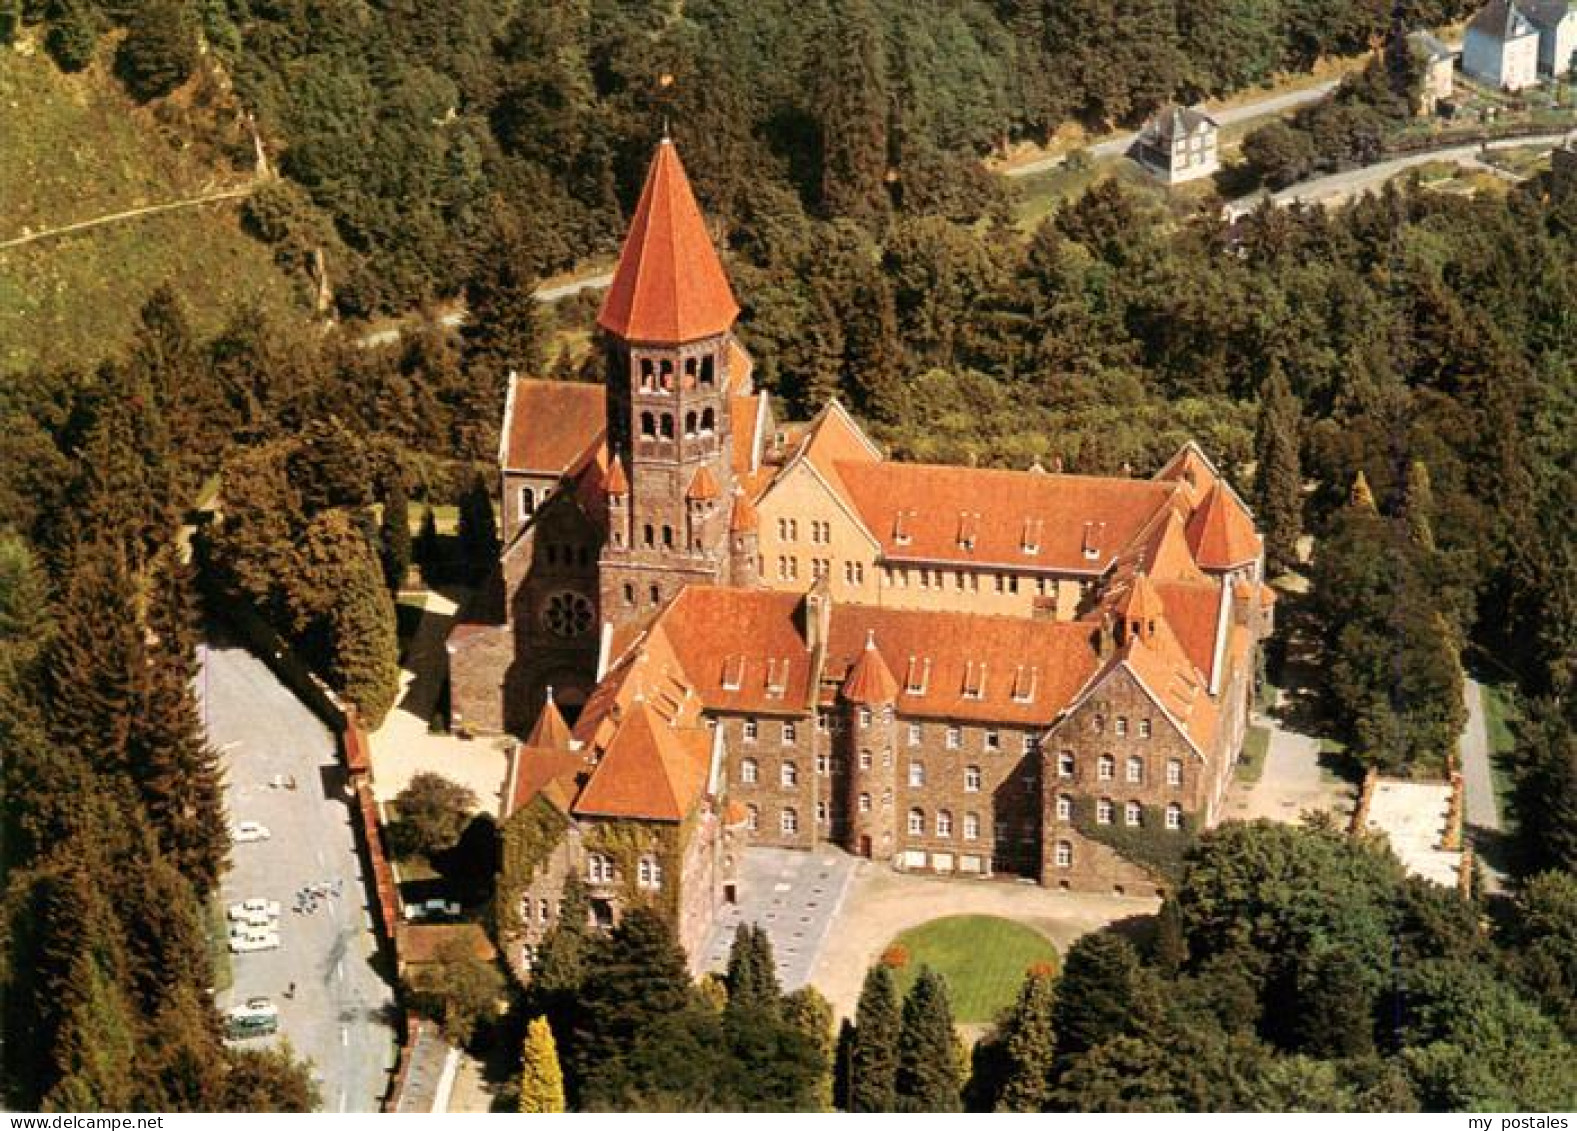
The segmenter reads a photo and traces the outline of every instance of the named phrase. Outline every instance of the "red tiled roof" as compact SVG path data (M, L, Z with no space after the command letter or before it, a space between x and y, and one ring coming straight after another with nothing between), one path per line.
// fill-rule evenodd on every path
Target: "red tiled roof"
M733 323L739 309L673 144L664 138L651 165L613 278L598 316L598 325L626 340L659 343L685 342L725 332Z
M1120 654L1121 660L1161 706L1177 722L1201 752L1208 752L1214 742L1220 707L1208 692L1208 683L1183 648L1165 618L1156 622L1155 631L1130 638Z
M1163 607L1166 620L1188 658L1207 680L1213 678L1223 590L1220 585L1211 582L1155 581L1155 587Z
M707 466L702 465L697 470L690 483L685 496L687 500L700 501L715 500L719 495L719 489L715 478Z
M1165 508L1161 520L1141 543L1140 552L1143 557L1145 572L1155 581L1170 580L1205 581L1206 577L1194 561L1187 539L1184 520L1176 506Z
M562 808L566 808L576 789L576 776L588 770L589 762L583 753L570 751L567 745L557 748L538 747L524 745L515 749L511 771L510 796L506 798L505 817L517 812L540 793L548 793L549 799Z
M896 709L906 715L1025 724L1047 724L1074 698L1099 668L1092 625L1014 617L895 609L845 604L834 607L823 679L840 685L862 654L871 633L886 665L900 683Z
M609 495L627 495L630 489L629 482L623 467L621 459L616 452L613 457L603 484L603 491Z
M589 452L599 441L605 427L605 391L601 384L517 379L514 384L503 456L504 468L558 475L571 471L583 463Z
M803 633L800 594L710 586L690 586L682 590L654 626L654 636L659 630L708 708L728 711L803 712L810 700L811 658Z
M1219 475L1213 466L1196 444L1191 441L1184 445L1155 476L1157 480L1181 483L1190 510L1197 506L1206 493L1218 482Z
M862 464L842 461L836 466L851 502L889 560L967 562L975 565L1090 573L1102 573L1176 490L1170 483L1129 479L1085 477L1018 471L885 462Z
M525 741L526 746L550 749L569 749L571 737L569 728L552 697L551 689L549 689L546 701Z
M1216 482L1186 525L1189 544L1199 565L1206 569L1228 569L1257 561L1260 555L1262 544L1249 516L1230 494L1224 483Z
M709 761L709 732L703 728L673 726L641 699L636 699L617 724L617 729L572 807L575 815L682 821L705 787Z
M896 700L899 688L897 682L875 645L874 634L868 634L865 648L853 665L842 687L842 695L851 702L859 704L891 703Z
M803 435L797 455L809 462L836 491L848 498L848 492L840 474L840 465L845 463L871 465L879 464L883 456L836 400L830 402Z
M735 493L733 509L730 520L730 531L734 533L756 532L759 528L759 514L743 490Z

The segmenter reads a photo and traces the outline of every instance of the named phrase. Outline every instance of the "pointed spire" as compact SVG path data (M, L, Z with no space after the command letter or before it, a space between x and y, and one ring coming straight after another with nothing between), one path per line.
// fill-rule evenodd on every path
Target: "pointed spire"
M1154 633L1156 624L1164 615L1164 607L1160 597L1149 577L1143 573L1138 573L1128 588L1117 600L1115 609L1125 629L1125 638L1149 639Z
M734 495L734 505L729 528L731 533L756 533L759 527L759 517L756 509L743 490L736 488Z
M571 731L556 705L551 685L547 689L545 703L525 743L526 747L569 750L571 742Z
M704 464L698 468L686 492L686 499L690 501L711 501L716 499L720 493L717 482L711 471Z
M874 630L869 630L864 650L851 668L842 689L844 697L852 703L867 705L895 702L898 692L898 684L875 644Z
M1255 561L1262 551L1262 544L1249 516L1228 493L1223 483L1216 481L1187 523L1188 542L1198 564L1202 569L1228 569Z
M625 472L619 455L615 453L606 475L604 489L608 495L629 495L629 482Z
M616 271L597 319L600 327L626 340L659 343L681 343L722 333L731 327L739 309L672 141L665 138L659 145L634 214Z

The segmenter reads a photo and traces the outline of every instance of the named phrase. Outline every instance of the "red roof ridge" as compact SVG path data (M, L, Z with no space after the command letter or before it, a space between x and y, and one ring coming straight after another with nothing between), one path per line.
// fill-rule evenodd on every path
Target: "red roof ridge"
M1188 522L1187 531L1190 546L1199 565L1208 569L1227 569L1257 560L1261 551L1261 542L1247 514L1235 500L1228 497L1224 481L1217 481L1210 489Z
M698 501L705 501L714 500L721 494L716 480L707 466L703 464L697 470L691 481L685 496L687 500Z

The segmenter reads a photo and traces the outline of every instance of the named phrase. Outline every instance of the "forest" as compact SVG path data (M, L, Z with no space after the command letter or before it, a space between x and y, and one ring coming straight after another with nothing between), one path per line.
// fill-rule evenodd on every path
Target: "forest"
M540 978L526 1063L587 1107L678 1103L652 1090L674 1048L726 1051L694 1059L685 1105L1145 1109L1282 1106L1309 1095L1336 1109L1572 1106L1572 1002L1577 999L1577 543L1569 500L1577 494L1577 197L1542 177L1505 192L1453 198L1406 183L1339 210L1265 208L1236 223L1103 182L1026 235L1008 221L1009 190L979 160L1005 143L1044 139L1066 121L1133 124L1163 99L1229 92L1377 41L1393 17L1426 24L1462 15L1463 4L1237 0L689 2L681 14L633 0L433 5L335 0L6 0L0 39L31 28L68 71L113 37L117 76L151 106L216 59L278 154L285 176L249 201L243 222L290 265L324 249L341 318L407 311L462 296L470 316L459 334L428 318L387 349L239 309L215 337L198 339L178 299L158 292L117 359L96 369L59 357L0 386L0 739L4 760L3 1024L37 1039L6 1042L8 1102L20 1107L296 1110L316 1102L308 1073L292 1056L226 1050L207 996L206 908L228 852L216 754L204 744L192 686L202 601L243 596L372 722L392 703L396 643L392 590L413 555L406 508L462 503L461 570L485 568L496 539L486 486L508 369L596 378L564 343L591 321L587 299L539 310L531 295L543 274L610 255L665 121L725 250L757 376L791 419L839 396L898 457L1147 475L1186 438L1198 439L1256 506L1273 570L1310 573L1309 616L1326 654L1331 725L1356 761L1396 773L1440 773L1460 727L1462 664L1485 655L1512 672L1525 704L1516 753L1522 888L1486 936L1475 906L1404 880L1383 850L1317 830L1227 829L1205 837L1149 938L1089 941L1069 954L1056 991L1035 981L966 1071L940 1036L946 993L931 984L912 1009L880 987L838 1047L815 1000L780 993L748 938L722 986L692 987L661 924L637 917L607 941L567 940L562 982ZM1292 889L1339 876L1318 924L1243 895L1270 877ZM782 1092L750 1093L762 1064L775 1065ZM197 524L189 510L216 482L217 513ZM1379 960L1402 938L1409 984ZM835 1064L874 1064L862 1093Z

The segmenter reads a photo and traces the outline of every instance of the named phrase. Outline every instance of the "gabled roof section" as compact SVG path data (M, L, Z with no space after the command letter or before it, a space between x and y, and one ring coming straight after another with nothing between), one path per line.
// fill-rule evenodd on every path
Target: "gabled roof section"
M811 699L811 656L804 637L800 594L716 586L690 586L683 589L658 618L651 635L661 635L708 710L803 713Z
M583 753L571 751L567 748L543 748L527 744L518 747L512 755L503 813L505 819L525 806L540 794L567 814L578 787L577 777L589 769L590 763Z
M600 441L605 427L605 391L601 384L518 379L513 384L501 453L503 469L557 476L567 474L582 466Z
M836 468L853 506L889 561L956 562L975 566L1102 574L1173 495L1173 485L1154 481L889 462L861 464L841 461Z
M1053 622L1017 617L882 608L850 604L834 605L822 686L829 696L848 680L872 643L898 684L896 708L902 715L1000 723L1048 725L1099 669L1095 627L1088 623Z
M1228 569L1257 561L1262 551L1262 543L1245 509L1230 495L1224 483L1217 482L1187 523L1188 542L1196 561L1203 569Z
M707 466L703 464L696 471L686 492L686 499L692 501L709 501L718 499L720 492L716 479Z
M1153 584L1165 612L1165 617L1184 653L1208 682L1214 678L1218 649L1218 635L1222 620L1222 604L1228 597L1221 584L1208 580L1194 581L1158 580Z
M842 694L850 702L863 705L891 703L896 700L899 688L896 680L875 644L874 630L868 633L865 648L850 670L842 686Z
M1141 539L1145 572L1155 581L1192 581L1203 582L1207 580L1195 562L1188 543L1184 519L1175 507L1167 507L1160 521L1146 538Z
M1472 19L1468 26L1468 31L1475 31L1505 42L1537 34L1537 30L1518 4L1508 0L1489 0Z
M1163 107L1146 125L1146 132L1159 140L1169 142L1178 137L1187 137L1204 128L1218 128L1218 123L1208 114L1199 109L1182 107L1174 104Z
M602 486L605 494L610 495L628 495L630 488L629 482L619 455L614 453Z
M619 722L573 806L576 816L619 817L677 822L683 820L704 789L710 759L705 728L677 728L661 717L644 699L637 699Z
M1158 480L1176 482L1182 485L1189 510L1197 506L1209 491L1221 478L1220 473L1196 443L1191 440L1185 443L1154 477Z
M597 319L599 326L625 340L655 343L681 343L722 333L730 328L740 311L673 143L665 138L659 145L637 205L614 276Z

